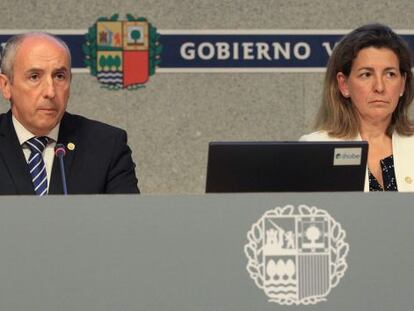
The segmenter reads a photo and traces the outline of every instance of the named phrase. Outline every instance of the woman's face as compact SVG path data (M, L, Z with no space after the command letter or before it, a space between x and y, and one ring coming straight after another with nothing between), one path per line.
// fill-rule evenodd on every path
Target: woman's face
M362 122L376 123L377 122L391 122L391 117L398 104L399 98L404 93L406 75L402 75L399 69L399 60L396 54L392 50L385 48L368 47L360 50L354 61L348 78L341 71L337 75L337 79L339 88L343 96L351 99L352 104Z

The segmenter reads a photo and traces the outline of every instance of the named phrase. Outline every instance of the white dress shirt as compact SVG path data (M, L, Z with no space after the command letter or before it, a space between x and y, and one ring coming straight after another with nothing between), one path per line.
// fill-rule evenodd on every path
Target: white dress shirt
M46 136L51 140L46 147L42 154L45 163L48 183L48 189L49 191L50 180L53 163L54 157L54 148L56 144L59 132L60 123L58 123ZM30 148L25 144L26 141L36 136L25 128L13 115L12 120L20 145L21 144L27 163L30 156L31 152Z

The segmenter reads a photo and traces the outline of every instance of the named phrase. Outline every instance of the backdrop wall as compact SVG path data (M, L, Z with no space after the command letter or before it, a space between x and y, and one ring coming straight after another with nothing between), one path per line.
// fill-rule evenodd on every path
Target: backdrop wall
M111 91L101 88L95 77L84 73L74 74L68 111L124 128L128 131L130 144L137 167L140 188L143 193L204 193L208 142L215 140L295 140L302 134L310 131L320 100L324 73L157 73L144 88L136 91ZM369 22L379 22L387 24L396 29L414 29L414 2L410 0L382 1L370 0L326 1L234 0L212 1L183 0L89 1L1 0L0 5L0 29L66 29L85 30L94 23L98 17L119 13L121 20L127 13L145 17L160 30L181 29L351 29ZM0 103L0 112L8 111L9 104L2 99Z

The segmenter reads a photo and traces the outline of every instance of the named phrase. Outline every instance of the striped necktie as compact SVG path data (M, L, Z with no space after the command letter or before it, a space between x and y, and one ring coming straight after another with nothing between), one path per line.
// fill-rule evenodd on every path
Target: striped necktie
M47 194L47 178L46 167L43 158L42 153L49 141L48 137L43 136L41 137L34 137L26 141L26 145L30 148L31 152L30 156L28 160L28 165L32 179L33 184L34 188L36 194L40 196Z

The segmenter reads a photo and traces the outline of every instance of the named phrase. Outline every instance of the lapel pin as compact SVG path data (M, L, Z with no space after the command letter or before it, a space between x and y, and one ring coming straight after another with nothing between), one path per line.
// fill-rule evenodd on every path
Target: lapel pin
M68 150L73 151L75 148L75 144L71 142L67 144L67 146Z

